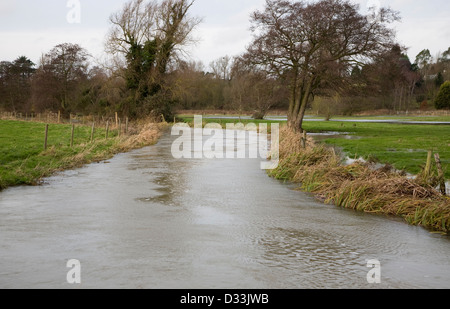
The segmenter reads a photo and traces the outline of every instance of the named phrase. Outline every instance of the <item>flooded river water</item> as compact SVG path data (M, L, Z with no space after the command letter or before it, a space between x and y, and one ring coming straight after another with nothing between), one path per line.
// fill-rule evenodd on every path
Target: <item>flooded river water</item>
M269 178L260 167L260 160L241 159L199 160L174 159L170 150L173 137L165 135L157 145L118 155L106 162L93 164L49 178L42 186L11 188L0 193L0 288L114 288L223 289L398 288L450 288L450 241L448 237L429 233L422 228L409 226L400 220L353 212L317 202L312 196L293 190L292 186ZM81 267L81 285L69 285L65 276L70 270L66 264L71 259L79 260ZM367 261L375 259L380 262L381 284L369 284Z

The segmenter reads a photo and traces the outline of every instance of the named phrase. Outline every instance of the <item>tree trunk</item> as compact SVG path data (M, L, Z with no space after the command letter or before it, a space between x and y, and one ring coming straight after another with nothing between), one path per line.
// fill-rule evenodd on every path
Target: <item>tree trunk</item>
M299 99L298 92L300 87L299 87L297 78L295 77L292 82L291 87L291 91L289 108L288 113L288 124L289 128L294 129L295 125L296 116L294 111L296 106Z
M311 95L313 80L309 79L306 84L306 88L299 91L295 99L291 99L291 105L293 106L292 110L290 107L290 115L288 118L288 124L290 128L297 132L302 133L303 131L303 122L308 102Z

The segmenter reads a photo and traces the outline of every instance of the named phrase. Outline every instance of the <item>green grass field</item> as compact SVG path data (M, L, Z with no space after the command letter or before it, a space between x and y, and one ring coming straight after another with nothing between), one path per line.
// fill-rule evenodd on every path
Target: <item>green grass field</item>
M390 123L362 123L357 121L363 119L395 119L417 121L450 121L450 117L343 117L334 119L334 121L304 121L304 129L311 133L332 132L347 133L355 137L354 139L334 138L323 139L323 142L341 149L351 158L362 158L384 164L390 164L396 168L415 175L420 172L426 162L427 152L431 150L440 155L446 179L450 179L450 125L410 125ZM208 123L218 123L223 126L227 123L236 123L240 121L232 119L203 119ZM192 124L193 117L185 116L180 120ZM241 122L245 124L251 122L258 124L260 121L246 119ZM347 120L345 123L337 120ZM349 120L356 120L353 122L347 122ZM282 123L282 121L272 121Z
M94 142L90 144L91 128L86 126L76 126L74 133L74 146L70 148L72 125L49 124L48 143L48 148L44 151L45 124L42 123L0 120L0 189L12 186L26 184L33 184L42 177L48 176L56 171L77 166L84 163L90 162L102 157L110 151L112 147L117 141L113 138L105 139L106 129L96 129ZM118 132L111 132L109 136L114 137Z
M355 139L337 138L324 139L325 143L341 148L349 157L354 158L364 157L364 159L385 164L389 163L397 169L405 171L412 174L418 174L426 163L427 155L429 150L439 154L441 158L444 171L447 179L450 179L450 126L426 125L412 125L377 123L336 122L305 122L304 127L308 132L334 132L349 133Z

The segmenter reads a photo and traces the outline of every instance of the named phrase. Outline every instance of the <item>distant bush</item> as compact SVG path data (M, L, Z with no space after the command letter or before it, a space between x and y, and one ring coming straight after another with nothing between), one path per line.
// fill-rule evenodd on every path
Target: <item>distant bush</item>
M420 104L420 110L424 111L427 110L428 110L429 106L428 102L429 101L425 100Z
M445 81L447 82L443 83L437 96L435 100L435 107L438 109L443 109L450 108L450 81Z

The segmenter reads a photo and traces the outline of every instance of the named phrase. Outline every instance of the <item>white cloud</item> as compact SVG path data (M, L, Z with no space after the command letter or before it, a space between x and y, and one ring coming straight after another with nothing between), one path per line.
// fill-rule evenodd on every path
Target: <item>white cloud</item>
M14 1L3 1L1 2L0 3L0 17L2 17L2 18L9 15L16 9L16 5Z
M443 52L450 47L450 19L446 18L411 18L397 26L398 40L409 49L408 54L411 61L414 61L418 53L424 49L429 49L433 56L439 52Z
M190 53L196 61L201 60L207 67L210 62L224 56L236 56L244 52L247 45L251 42L250 21L250 14L256 10L264 8L265 0L239 1L205 0L198 0L192 14L197 14L201 17L204 17L204 21L193 34L201 40L196 46L190 48Z
M413 62L417 54L424 49L429 49L433 55L440 51L443 52L450 46L450 16L450 1L446 0L430 0L426 1L408 0L352 0L352 2L360 4L361 13L366 13L368 4L378 3L383 7L388 7L399 12L401 18L401 22L396 22L391 26L396 29L398 42L408 48L408 55Z
M230 26L218 26L214 27L199 27L195 35L201 38L199 43L197 45L190 48L190 53L196 61L201 60L207 67L210 62L224 56L235 56L240 54L245 51L246 45L250 43L251 36L250 33L241 27L237 26L234 27Z
M78 44L82 47L88 50L91 55L98 58L103 52L104 37L105 35L104 29L69 29L53 29L45 31L13 31L0 33L0 42L8 42L2 46L1 53L1 60L11 61L22 55L24 55L31 59L34 63L38 63L42 54L49 52L55 46L62 43L71 43Z

